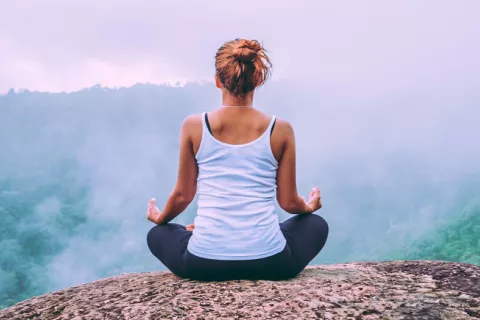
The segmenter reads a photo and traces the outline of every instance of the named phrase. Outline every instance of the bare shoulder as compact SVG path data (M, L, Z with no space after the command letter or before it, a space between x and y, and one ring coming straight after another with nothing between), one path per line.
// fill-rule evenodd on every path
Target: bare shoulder
M271 146L274 156L279 163L283 156L286 146L293 146L295 141L294 137L293 128L290 122L284 119L277 118L275 123L275 127L271 136Z
M289 121L284 119L278 118L276 118L275 129L275 131L283 136L292 136L294 133L293 127Z
M201 114L190 114L192 115L188 115L183 121L182 126L185 127L190 127L194 126L201 125L202 121L201 118Z
M192 114L188 116L183 120L181 131L183 133L181 134L184 138L190 145L193 154L196 154L199 148L201 142L202 136L202 114Z
M276 132L280 134L280 135L291 134L293 133L293 128L290 122L285 119L280 118L276 116L275 121L275 128L274 132ZM273 117L259 110L255 110L259 113L268 121Z
M186 133L193 134L199 131L200 130L201 132L202 124L201 114L191 114L186 117L183 121L182 126L182 131Z

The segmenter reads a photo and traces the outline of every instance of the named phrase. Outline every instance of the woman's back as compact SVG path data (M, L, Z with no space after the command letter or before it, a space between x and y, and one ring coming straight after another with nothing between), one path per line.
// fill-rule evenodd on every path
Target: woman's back
M194 223L195 227L188 248L192 253L206 258L236 260L256 259L280 252L284 247L286 242L279 228L278 219L275 213L276 179L278 164L271 147L271 137L275 123L275 117L269 117L251 108L239 107L224 107L219 110L211 113L201 115L202 132L200 141L193 141L198 147L196 157L198 168L197 188L198 202L197 216Z

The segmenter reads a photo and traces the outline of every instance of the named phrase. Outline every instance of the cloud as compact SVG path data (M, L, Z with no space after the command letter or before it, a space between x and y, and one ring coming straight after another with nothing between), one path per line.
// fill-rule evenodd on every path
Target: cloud
M137 82L163 82L167 81L207 79L212 77L214 52L225 41L237 37L255 38L263 41L269 51L275 64L274 76L332 88L346 87L359 93L374 92L388 93L395 90L419 87L439 89L464 86L474 87L480 85L480 44L476 41L480 28L477 15L480 9L480 2L473 0L464 0L461 5L450 1L386 1L374 0L358 2L336 1L222 1L218 0L196 1L178 1L134 0L112 1L77 0L69 1L51 0L47 1L19 0L4 3L0 15L0 65L2 72L0 79L0 91L6 91L11 87L36 89L52 91L75 90L98 83L110 86L128 85Z

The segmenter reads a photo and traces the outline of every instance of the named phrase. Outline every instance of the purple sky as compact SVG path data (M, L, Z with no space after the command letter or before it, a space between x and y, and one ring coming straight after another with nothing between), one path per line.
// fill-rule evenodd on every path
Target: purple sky
M468 87L480 87L480 0L443 1L435 0L305 1L212 0L198 1L128 0L16 0L2 2L0 13L0 93L12 87L46 91L73 91L99 83L108 86L127 86L137 82L150 82L157 83L208 79L212 78L214 52L225 41L237 37L246 37L261 40L270 52L274 63L274 78L304 79L310 83L348 89L350 93L387 92L394 90L407 90L424 86L434 90L451 90Z

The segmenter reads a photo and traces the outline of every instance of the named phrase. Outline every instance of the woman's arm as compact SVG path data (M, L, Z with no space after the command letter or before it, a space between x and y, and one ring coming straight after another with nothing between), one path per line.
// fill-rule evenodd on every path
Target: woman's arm
M165 224L172 220L186 209L193 200L196 194L197 182L198 168L194 153L191 135L193 127L197 124L198 120L196 115L186 117L182 125L180 135L180 156L177 182L166 203L163 209L153 222L157 224Z
M287 212L292 214L311 213L321 208L320 192L316 186L310 193L308 202L303 198L298 195L296 180L296 151L294 130L290 123L284 120L279 122L277 128L283 138L283 151L279 163L277 175L277 200L280 207Z

